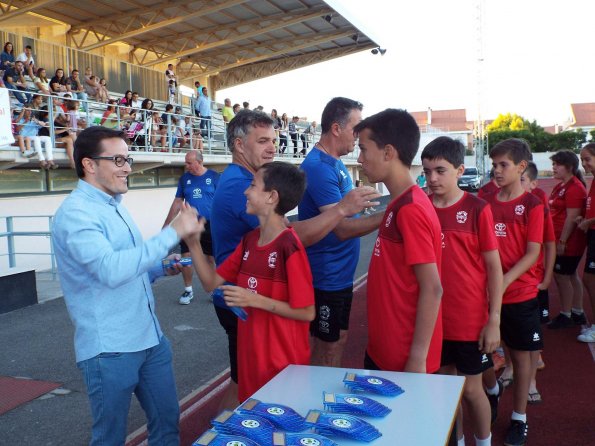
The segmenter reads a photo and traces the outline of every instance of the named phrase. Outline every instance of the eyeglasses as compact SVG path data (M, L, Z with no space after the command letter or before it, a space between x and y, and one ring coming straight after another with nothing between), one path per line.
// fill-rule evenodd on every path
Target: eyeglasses
M117 155L115 156L99 156L91 157L91 159L97 160L101 159L106 160L112 160L117 167L122 167L127 162L131 167L133 164L133 159L132 157L128 157L121 155Z

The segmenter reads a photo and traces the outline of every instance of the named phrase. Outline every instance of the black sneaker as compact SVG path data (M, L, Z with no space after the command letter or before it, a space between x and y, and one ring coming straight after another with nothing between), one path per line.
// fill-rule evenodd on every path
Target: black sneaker
M502 382L498 380L497 382L498 388L498 395L491 395L486 393L488 400L490 404L491 412L491 424L493 425L497 419L498 411L499 400L504 391L504 387Z
M511 423L507 432L504 443L505 446L523 446L526 444L528 428L528 424L524 422L516 420L511 420Z
M572 322L576 325L583 325L587 323L586 318L584 312L580 314L577 314L573 312L571 314L571 318Z
M546 326L550 329L558 329L572 327L574 326L573 320L569 317L561 313L559 314Z

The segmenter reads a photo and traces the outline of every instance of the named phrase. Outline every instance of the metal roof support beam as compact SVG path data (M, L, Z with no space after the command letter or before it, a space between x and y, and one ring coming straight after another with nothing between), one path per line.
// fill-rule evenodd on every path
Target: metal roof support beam
M228 1L205 8L190 14L181 14L173 18L169 19L133 30L113 37L109 37L101 41L82 48L83 51L88 51L116 42L125 40L149 32L155 31L164 27L174 25L192 18L204 16L225 9L244 3L249 0L228 0Z
M155 65L168 60L177 59L199 53L233 43L237 41L247 39L273 31L297 24L317 17L322 14L322 10L319 8L312 13L305 15L299 15L286 21L274 22L274 24L245 33L237 32L235 36L220 40L175 53L162 59L151 61L142 65L146 67ZM268 21L267 17L263 17L262 21ZM353 29L350 34L353 35Z
M57 2L59 0L38 0L30 3L26 6L16 9L14 9L0 15L0 22L8 20L20 15L27 13L32 11L52 4Z

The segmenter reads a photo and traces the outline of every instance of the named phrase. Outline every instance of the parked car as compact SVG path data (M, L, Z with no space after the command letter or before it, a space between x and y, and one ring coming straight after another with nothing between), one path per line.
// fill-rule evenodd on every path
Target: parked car
M466 167L463 174L458 181L458 185L461 189L473 191L478 191L481 186L482 181L482 177L479 173L477 167Z

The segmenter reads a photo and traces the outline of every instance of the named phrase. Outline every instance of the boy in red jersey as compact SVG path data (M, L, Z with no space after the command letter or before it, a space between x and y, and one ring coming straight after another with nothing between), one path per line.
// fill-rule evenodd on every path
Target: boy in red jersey
M493 169L491 169L489 175L489 177L490 181L481 187L478 192L477 195L479 198L483 198L487 195L498 191L500 189L499 188L495 181Z
M256 173L250 186L245 192L247 199L246 212L258 217L260 226L247 234L235 250L216 271L212 264L208 263L197 239L187 241L192 255L193 263L205 290L209 291L221 286L227 306L244 307L248 315L247 320L238 324L238 369L239 401L243 401L265 384L289 364L307 365L310 361L309 332L309 323L315 316L312 276L304 247L292 228L286 228L284 215L299 204L305 188L305 175L289 163L272 162L262 166ZM238 284L220 286L226 281Z
M443 263L442 268L442 284L444 291L442 301L443 341L440 373L455 375L459 374L466 377L463 397L471 415L476 446L490 446L491 407L482 385L482 373L492 366L491 354L500 342L500 315L502 296L502 271L491 210L487 202L460 189L457 184L464 171L464 145L459 141L443 136L435 139L426 146L421 155L423 167L431 193L431 199L441 224L443 254L445 258L457 260ZM462 417L458 416L457 421L458 444L464 445Z
M439 273L442 253L440 224L432 205L427 196L415 183L410 173L410 167L419 145L420 131L413 117L404 110L388 109L360 122L353 130L359 135L360 154L358 160L371 183L383 182L389 190L392 200L385 213L370 261L367 286L368 326L368 342L364 364L365 369L432 373L439 369L442 338L442 321L440 310L442 291Z
M504 444L508 446L526 445L527 435L526 407L532 367L530 352L540 350L543 346L537 298L537 287L540 281L537 272L537 263L543 238L544 214L544 206L538 198L524 190L521 183L521 177L531 157L530 148L524 140L512 138L496 144L490 151L495 177L500 188L499 192L488 195L484 198L490 203L495 223L494 225L504 274L503 279L504 290L501 321L501 333L502 339L508 347L515 373L513 384L513 411L510 424Z

